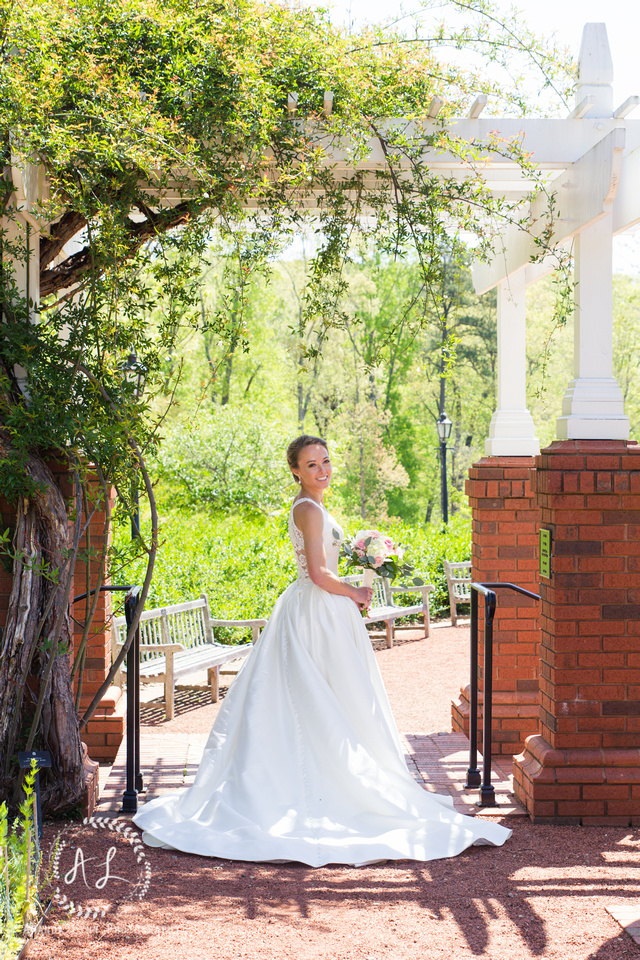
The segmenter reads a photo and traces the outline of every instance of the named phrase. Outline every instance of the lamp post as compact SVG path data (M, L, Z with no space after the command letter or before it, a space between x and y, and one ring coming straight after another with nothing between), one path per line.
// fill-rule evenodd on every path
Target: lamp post
M139 400L144 390L147 368L138 358L133 347L122 367L125 379L133 391L136 401ZM140 538L140 525L139 496L137 479L133 480L133 504L134 508L132 516L131 527L131 539L135 540Z
M446 463L447 441L451 433L452 423L447 416L443 408L436 424L440 443L441 473L441 503L443 523L448 524L448 501L447 478L447 465Z

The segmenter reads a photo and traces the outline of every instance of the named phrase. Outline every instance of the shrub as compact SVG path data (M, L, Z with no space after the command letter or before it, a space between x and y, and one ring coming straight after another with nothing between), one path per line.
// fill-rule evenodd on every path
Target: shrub
M175 509L161 518L162 539L146 608L195 598L205 592L208 596L213 616L222 619L268 617L278 596L296 578L296 567L287 533L287 512L270 516L212 515L200 513L189 516ZM449 603L442 559L463 560L470 558L470 523L466 518L455 516L444 531L439 526L413 527L401 521L384 523L384 530L407 547L407 560L415 566L416 573L435 586L435 592L431 594L431 613L436 616L449 608ZM143 559L132 561L119 578L120 582L139 583L144 569ZM238 642L242 633L219 629L216 634L218 640ZM130 534L122 527L116 534L116 546L124 545ZM400 601L407 604L417 602L421 597L408 594ZM356 531L359 520L344 524L346 530Z
M2 959L16 955L25 937L29 936L40 911L39 895L41 855L33 814L35 799L35 766L26 774L24 787L25 799L19 808L19 816L10 824L6 803L0 804L0 942L2 946Z
M292 480L282 453L291 438L281 427L267 420L261 412L247 406L241 410L222 405L213 412L200 413L196 422L189 427L176 426L168 430L157 456L158 477L169 487L172 499L197 510L207 506L219 510L228 510L249 505L265 511L282 506L284 493Z
M213 616L222 619L237 619L268 617L277 597L296 576L296 568L286 530L287 518L285 514L270 516L212 515L200 513L191 516L173 510L161 518L162 541L159 548L150 591L146 604L147 608L196 598L206 592ZM120 582L140 583L145 565L144 558L132 562L119 577ZM218 640L239 640L240 636L219 628L215 633ZM127 541L128 531L123 528L117 532L116 546Z

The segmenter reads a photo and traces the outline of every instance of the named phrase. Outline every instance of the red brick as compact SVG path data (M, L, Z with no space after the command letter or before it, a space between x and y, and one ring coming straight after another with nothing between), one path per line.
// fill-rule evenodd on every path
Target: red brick
M557 805L558 816L602 816L605 812L605 801L592 801L588 802L583 800L578 801L559 801Z
M603 585L605 588L638 587L640 586L640 579L637 573L623 573L618 572L614 573L605 573L603 579Z
M583 732L579 733L566 733L554 735L552 745L557 749L577 748L581 749L600 748L603 744L603 735ZM607 735L611 737L616 735Z
M594 684L596 685L581 686L579 689L579 698L597 702L605 700L622 700L624 697L624 685L616 685Z
M581 493L592 493L595 489L595 473L587 471L582 471L579 475L579 488Z
M628 826L630 818L628 817L613 817L607 816L599 817L582 816L581 820L582 826L603 827Z
M535 794L536 800L579 800L581 795L581 787L579 784L571 785L572 784L559 785L554 783L550 784L536 784L535 789ZM595 799L601 799L597 797Z
M578 489L578 482L579 474L576 472L566 471L562 476L562 489L563 493L575 493Z
M608 492L613 490L613 483L612 474L609 472L598 472L596 475L596 491L601 492Z
M616 541L610 542L604 542L603 548L605 556L624 556L628 557L635 556L640 556L640 540L634 541L627 539L621 542Z
M613 524L603 524L600 526L593 526L589 523L585 524L580 523L580 539L588 541L597 540L601 541L620 540L625 540L625 531L623 525Z
M602 717L600 714L592 717L580 717L577 721L577 727L578 731L599 732L625 732L627 717Z
M585 573L590 572L596 572L600 573L611 572L622 572L625 568L625 559L622 557L578 557L578 570Z
M629 797L629 787L626 785L615 785L607 783L598 785L585 784L582 788L582 795L585 800L606 800L610 801L619 800L627 800Z
M626 801L615 800L611 801L607 801L607 814L611 816L620 816L625 815L630 816L631 814L640 812L640 805L630 800Z
M622 669L616 668L609 668L607 665L603 670L603 674L602 678L604 683L636 683L640 682L640 670L626 668Z
M530 810L531 815L536 819L550 817L555 817L555 804L553 801L541 802L537 800L533 800Z
M620 471L620 456L592 456L588 455L586 458L586 462L585 466L587 470L591 470Z
M638 742L638 737L636 733L627 733L623 734L615 733L605 733L603 736L602 746L605 748L622 747L620 748L626 747L631 748L637 746Z

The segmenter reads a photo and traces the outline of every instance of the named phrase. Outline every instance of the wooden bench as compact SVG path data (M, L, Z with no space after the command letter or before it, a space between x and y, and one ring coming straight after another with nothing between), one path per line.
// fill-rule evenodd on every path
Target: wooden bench
M425 638L429 637L430 629L429 594L435 589L433 585L427 584L420 586L392 586L387 578L374 575L373 586L373 600L367 616L363 618L366 625L384 621L387 647L392 648L395 634L395 620L401 617L419 614L423 616L424 632ZM420 593L422 597L422 603L406 607L395 605L393 597L402 593ZM342 577L339 579L357 586L362 586L363 574L356 574Z
M471 598L470 594L471 572L472 565L470 561L458 562L450 562L444 559L443 563L449 594L451 620L452 626L457 626L457 604L462 603L470 603Z
M267 619L235 620L211 619L207 597L203 594L199 599L143 611L140 622L140 681L146 683L163 682L166 719L174 719L174 692L177 678L206 668L213 702L218 701L220 668L224 664L247 656ZM240 645L222 644L214 640L213 629L221 626L252 628L252 642ZM112 620L112 655L114 659L118 649L126 640L126 623L124 615ZM114 681L122 686L122 673Z

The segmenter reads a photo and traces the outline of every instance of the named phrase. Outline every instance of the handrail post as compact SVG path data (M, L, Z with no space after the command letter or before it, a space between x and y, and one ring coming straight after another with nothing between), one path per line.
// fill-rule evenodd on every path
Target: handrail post
M493 635L493 624L496 607L496 597L495 588L508 589L534 600L540 600L541 596L515 584L503 582L480 583L470 582L471 601L470 680L470 711L469 724L470 756L466 787L481 785L479 807L496 806L495 790L491 782L492 738ZM478 700L478 643L477 639L478 619L478 593L482 593L485 602L484 609L485 622L484 649L483 720L483 773L481 779L477 766L477 722Z
M493 624L496 602L496 594L490 591L485 596L484 671L483 684L483 774L478 807L496 806L495 789L491 781L492 757L492 692L493 670Z
M480 772L477 765L477 723L478 701L478 594L476 590L471 590L470 605L471 609L470 616L470 684L469 707L469 766L467 772L466 788L472 788L480 786L481 780Z
M138 807L137 797L138 793L137 783L141 781L139 753L140 749L139 702L139 655L140 633L139 624L127 654L127 715L126 738L126 788L123 793L122 812L135 813ZM125 615L128 631L133 620L139 597L140 587L134 587L125 597Z
M134 665L134 695L135 699L134 706L135 746L135 762L134 766L135 788L138 793L144 792L144 784L140 766L141 762L140 731L140 624L138 624L132 646L135 646Z

